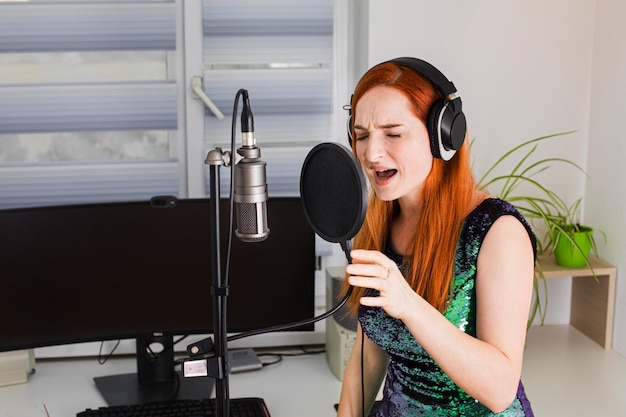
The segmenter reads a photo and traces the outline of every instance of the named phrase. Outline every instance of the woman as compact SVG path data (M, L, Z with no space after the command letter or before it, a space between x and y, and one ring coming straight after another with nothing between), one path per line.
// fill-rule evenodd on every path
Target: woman
M468 141L464 140L448 158L441 159L437 135L447 134L439 132L432 112L448 101L442 95L451 84L433 66L413 58L401 58L372 67L359 81L352 98L351 117L352 148L370 182L371 194L364 224L353 242L352 264L347 265L348 283L355 288L349 302L359 319L356 342L345 371L338 412L339 417L367 415L384 379L383 398L376 416L531 416L532 412L520 380L527 321L532 295L535 249L535 238L528 224L514 207L477 189L471 173ZM467 137L463 118L462 140Z

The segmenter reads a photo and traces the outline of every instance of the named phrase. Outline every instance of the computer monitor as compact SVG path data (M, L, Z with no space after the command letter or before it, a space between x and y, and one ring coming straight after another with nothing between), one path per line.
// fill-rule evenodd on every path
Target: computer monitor
M105 203L0 210L0 351L14 350L83 342L135 338L137 342L138 374L127 375L111 384L126 397L121 398L115 393L102 392L108 403L144 402L170 398L174 391L180 397L207 397L207 381L181 378L174 370L172 342L175 335L212 334L212 301L210 199L173 199L175 204L156 204L149 201ZM313 318L315 310L315 236L307 221L299 197L269 198L267 206L270 235L264 242L241 242L233 235L229 278L230 292L227 298L227 322L229 332L234 333ZM220 203L222 244L226 245L228 229L228 201L223 199ZM166 347L157 357L147 357L146 348L156 341ZM314 325L297 330L314 331Z

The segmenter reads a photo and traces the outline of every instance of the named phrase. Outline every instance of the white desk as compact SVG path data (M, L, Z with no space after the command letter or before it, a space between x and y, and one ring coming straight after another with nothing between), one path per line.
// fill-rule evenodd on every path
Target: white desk
M105 404L93 381L93 377L114 374L135 372L135 359L123 358L112 359L100 366L95 358L51 360L38 361L36 365L36 373L30 376L29 383L0 387L0 417L46 417L45 405L51 417L70 417L87 408L96 408ZM260 370L242 373L230 374L230 398L251 396L264 398L272 417L288 417L299 416L332 417L337 416L333 406L338 400L342 383L332 374L327 365L324 353L292 357L284 357L280 363L264 367Z

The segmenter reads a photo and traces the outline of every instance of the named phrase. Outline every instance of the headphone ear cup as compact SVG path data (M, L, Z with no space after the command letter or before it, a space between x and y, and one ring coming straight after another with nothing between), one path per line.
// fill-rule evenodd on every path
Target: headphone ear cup
M443 147L440 137L439 124L440 117L445 105L444 100L437 100L431 107L428 117L428 123L427 128L430 140L431 154L436 158L442 158L441 151L440 151Z
M448 100L439 100L434 103L429 113L428 120L428 128L432 155L445 161L450 160L462 145L464 141L466 133L466 119L464 114L460 109L461 104L460 99L455 99L459 102Z
M352 109L353 98L354 94L353 93L350 97L350 102L349 104L344 106L343 108L348 111L347 129L347 133L348 141L351 149L352 147L352 123L353 119L352 118L353 114Z
M352 147L352 115L350 114L347 121L347 134L348 142L350 146L351 149Z
M466 136L467 128L465 115L461 110L461 103L460 98L455 98L457 99L447 101L446 104L443 116L442 115L440 126L442 141L445 149L453 150L455 151L461 148Z

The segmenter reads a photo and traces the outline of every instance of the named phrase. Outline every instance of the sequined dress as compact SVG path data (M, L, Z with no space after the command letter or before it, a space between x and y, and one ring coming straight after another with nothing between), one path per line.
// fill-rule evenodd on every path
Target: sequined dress
M368 338L385 350L389 356L390 360L385 380L383 401L377 412L376 417L439 416L443 417L456 416L470 417L477 416L534 416L520 380L516 397L512 404L502 413L494 413L459 388L439 367L425 350L417 342L400 320L388 316L382 308L361 306L359 310L359 321ZM509 203L500 199L491 198L483 201L465 220L457 248L455 260L455 274L451 299L444 314L447 319L460 329L472 336L476 336L476 306L475 281L478 252L487 232L496 219L503 215L512 215L519 219L526 228L534 247L536 239L530 227L520 213ZM386 254L402 266L402 257L388 250Z

